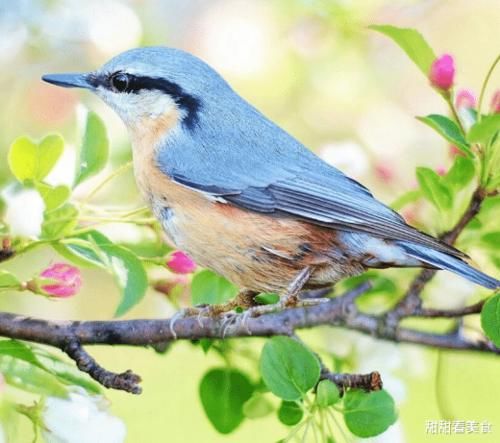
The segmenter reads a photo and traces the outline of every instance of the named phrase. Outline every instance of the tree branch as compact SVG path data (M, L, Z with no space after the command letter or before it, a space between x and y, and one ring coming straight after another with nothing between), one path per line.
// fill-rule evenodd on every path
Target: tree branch
M241 337L265 337L279 335L293 336L295 330L325 325L340 326L386 340L418 344L445 349L467 350L500 354L500 350L487 340L476 340L468 338L457 332L446 334L430 333L407 328L391 328L385 315L372 315L360 312L355 305L355 299L370 287L366 283L344 294L319 305L294 308L234 322L228 329L227 322L222 316L212 317L188 317L175 320L172 331L172 319L127 320L101 321L50 321L22 316L10 313L0 313L0 335L16 339L25 340L53 346L63 350L77 363L78 367L105 386L137 393L139 378L129 371L119 374L112 373L102 368L83 350L82 346L100 344L141 346L169 342L176 338L189 340L207 338L215 339ZM340 383L352 383L345 386L367 386L374 381L367 376L356 382L343 374L335 374L336 380ZM425 317L449 316L447 312L433 311L429 314L422 310L418 316Z

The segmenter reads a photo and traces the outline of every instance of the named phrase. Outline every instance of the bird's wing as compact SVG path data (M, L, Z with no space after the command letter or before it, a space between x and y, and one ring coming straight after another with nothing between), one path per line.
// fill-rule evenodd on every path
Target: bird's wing
M280 213L290 215L314 224L341 230L367 233L383 239L413 242L458 257L464 257L463 253L407 225L400 215L374 198L366 188L333 168L333 172L325 173L325 166L321 167L314 171L299 167L295 174L277 174L285 177L275 181L271 180L258 186L246 185L241 186L242 180L229 180L230 171L220 183L204 183L194 177L188 177L176 172L171 177L179 183L202 192L218 197L231 204L261 213Z
M227 202L256 212L286 214L315 224L346 231L363 232L385 239L413 242L459 257L464 256L461 252L407 225L400 215L374 198L368 189L325 162L284 131L236 96L231 96L238 104L229 111L223 108L211 113L206 112L203 126L196 131L178 133L175 137L166 138L157 158L157 164L161 171L179 183Z

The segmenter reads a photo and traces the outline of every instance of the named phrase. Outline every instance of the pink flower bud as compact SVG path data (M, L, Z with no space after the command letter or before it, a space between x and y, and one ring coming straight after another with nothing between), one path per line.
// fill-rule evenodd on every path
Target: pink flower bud
M80 290L82 283L81 273L79 269L66 263L55 263L43 271L39 276L43 278L53 280L55 283L43 284L41 287L42 292L50 296L61 298L70 297L74 295Z
M463 152L454 145L450 143L449 148L449 153L452 158L456 156L465 156Z
M429 77L431 84L435 87L444 90L448 90L453 85L454 75L455 74L454 61L452 56L448 54L444 54L433 61L430 71Z
M458 92L455 99L455 105L457 109L466 108L472 109L475 108L476 104L476 98L472 91L466 89L462 89L458 91Z
M405 208L401 213L401 214L406 222L412 225L413 225L417 224L418 218L418 212L416 208L417 207L411 206L413 207Z
M382 181L386 183L387 183L391 182L394 178L394 172L393 168L392 168L386 164L382 163L379 163L375 165L375 173L378 178Z
M490 108L491 108L491 112L495 114L500 113L500 90L497 90L494 94L492 98Z
M172 253L166 263L169 268L174 272L180 274L185 274L193 272L196 268L196 264L188 255L181 251L176 251Z
M436 172L439 176L443 176L446 175L447 171L445 167L443 166L439 166L436 168Z

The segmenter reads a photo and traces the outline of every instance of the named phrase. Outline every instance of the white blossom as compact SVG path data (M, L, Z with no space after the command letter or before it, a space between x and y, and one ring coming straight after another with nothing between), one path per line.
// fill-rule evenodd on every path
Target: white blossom
M125 442L126 428L122 420L109 413L107 401L102 396L90 396L82 388L70 393L68 398L49 397L45 402L45 408L43 412L43 422L44 426L43 437L47 443L120 443Z
M45 206L43 201L37 191L33 190L23 190L15 193L10 187L3 194L7 204L7 210L5 218L5 222L10 226L12 235L16 236L33 237L39 236L43 219L43 213Z

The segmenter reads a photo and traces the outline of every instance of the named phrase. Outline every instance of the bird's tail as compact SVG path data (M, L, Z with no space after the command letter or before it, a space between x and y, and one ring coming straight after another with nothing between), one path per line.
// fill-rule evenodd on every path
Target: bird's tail
M425 246L412 243L398 242L399 246L403 248L408 255L436 268L450 271L463 277L473 282L489 289L496 289L500 288L500 280L493 278L474 268L460 258L449 255L443 252L437 251Z

